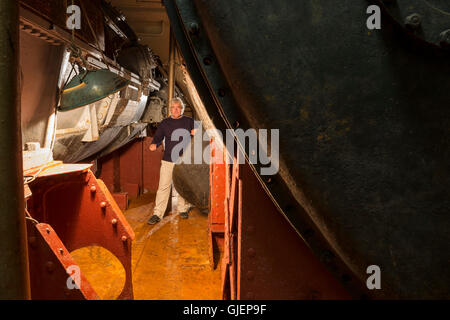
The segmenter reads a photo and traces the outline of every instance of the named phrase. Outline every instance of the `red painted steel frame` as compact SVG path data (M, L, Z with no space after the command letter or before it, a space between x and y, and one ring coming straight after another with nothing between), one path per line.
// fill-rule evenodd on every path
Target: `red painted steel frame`
M150 151L149 147L152 142L153 138L149 137L141 139L137 139L123 147L104 157L98 160L101 164L101 174L100 178L104 181L109 190L116 193L123 192L127 192L130 199L142 194L143 189L147 189L150 192L155 193L158 187L161 161L163 156L163 147L161 146L155 151Z
M231 178L214 175L214 170L218 165L212 162L211 167L211 204L217 199L226 200L226 206L210 206L213 214L210 224L214 221L214 217L224 217L224 245L222 263L222 285L223 299L351 299L349 295L337 280L333 278L287 221L278 210L247 162L239 164L235 156L232 167ZM222 152L212 143L211 148L216 160L223 156Z
M209 212L208 221L208 226L209 246L210 250L209 254L211 267L215 269L216 265L215 257L218 257L223 246L223 242L225 222L225 200L227 193L228 166L225 162L224 155L220 150L218 151L213 140L210 141L211 149L210 182Z
M79 300L85 299L90 300L95 300L99 298L95 291L82 273L80 273L81 280L81 284L78 288L69 289L67 283L69 276L67 271L69 267L77 265L56 233L50 225L43 223L35 224L27 219L28 250L30 265L30 283L32 298L35 299L52 300L56 299Z
M28 209L32 217L40 223L31 228L29 223L28 233L29 237L30 265L32 277L32 286L31 291L33 299L67 299L67 290L61 290L65 285L68 276L65 271L69 264L75 264L68 253L77 249L94 245L100 246L108 250L117 257L124 267L126 276L125 285L118 299L133 299L131 261L131 242L135 237L134 233L107 188L101 180L97 180L89 169L90 165L68 165L60 164L43 171L30 185L32 195L28 202ZM90 286L86 285L86 290L73 297L89 299L97 297ZM52 265L48 262L53 262L53 272L40 272L45 265ZM44 254L37 254L30 239L33 238L39 252ZM62 249L67 258L63 261L59 250ZM43 228L50 228L50 233L42 232ZM83 280L82 285L86 284L87 280Z

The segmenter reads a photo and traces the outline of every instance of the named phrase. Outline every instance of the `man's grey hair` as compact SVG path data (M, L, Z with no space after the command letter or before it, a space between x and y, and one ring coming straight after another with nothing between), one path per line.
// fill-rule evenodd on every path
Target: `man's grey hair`
M181 98L177 97L173 98L172 97L169 107L171 107L173 103L178 104L180 105L182 110L181 109L181 114L183 114L184 113L185 107L184 103Z

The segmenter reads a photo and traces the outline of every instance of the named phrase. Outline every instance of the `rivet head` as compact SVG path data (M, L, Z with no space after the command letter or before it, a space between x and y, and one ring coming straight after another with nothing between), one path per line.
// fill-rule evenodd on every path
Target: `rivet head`
M405 24L406 26L411 28L412 29L416 29L420 26L422 21L422 17L418 14L417 13L413 13L405 18Z
M49 234L50 233L50 229L48 228L46 228L46 232Z
M94 185L90 187L90 189L91 193L95 193L96 191L96 185L95 187Z
M103 201L100 203L100 207L102 208L106 208L107 204L105 201Z
M225 97L226 93L225 89L221 88L218 90L218 95L221 97Z
M254 299L254 293L252 292L247 292L246 294L246 298L249 299Z
M62 248L59 248L59 251L62 256L64 252Z
M256 253L255 249L251 248L248 249L248 255L251 257L253 257L257 254Z
M211 65L213 61L212 57L210 56L208 56L203 59L203 63L206 65Z
M246 275L247 279L249 280L253 280L254 278L254 272L252 271L248 271Z
M52 261L48 261L47 263L46 261L46 270L50 273L54 271L55 266L53 262Z
M33 237L30 237L28 241L30 246L33 248L35 248L37 245L36 241L37 243L37 241L36 237L32 236Z
M189 25L189 33L192 35L197 35L199 32L199 25L197 23L193 22Z
M114 227L117 223L117 219L112 219L111 222L111 223Z
M127 237L126 236L122 236L121 239L124 243L125 242L127 241Z

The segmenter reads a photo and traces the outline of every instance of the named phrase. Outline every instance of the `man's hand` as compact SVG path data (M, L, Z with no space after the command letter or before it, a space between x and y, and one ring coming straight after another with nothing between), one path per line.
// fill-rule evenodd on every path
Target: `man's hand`
M151 144L149 148L150 150L151 151L155 151L157 148L156 144Z

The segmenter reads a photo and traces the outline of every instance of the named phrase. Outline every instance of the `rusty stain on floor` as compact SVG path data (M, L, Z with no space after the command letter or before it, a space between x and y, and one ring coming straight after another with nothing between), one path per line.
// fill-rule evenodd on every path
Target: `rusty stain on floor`
M204 300L221 299L221 276L220 267L212 270L209 263L207 225L208 217L197 209L191 210L189 219L181 219L177 212L166 215L162 221L153 226L148 225L147 221L153 211L155 194L148 193L131 202L128 210L123 213L137 236L132 245L133 288L135 300L177 300L200 299ZM101 299L115 299L120 293L123 287L125 279L125 272L119 261L106 249L99 247L86 247L72 252L71 254Z

